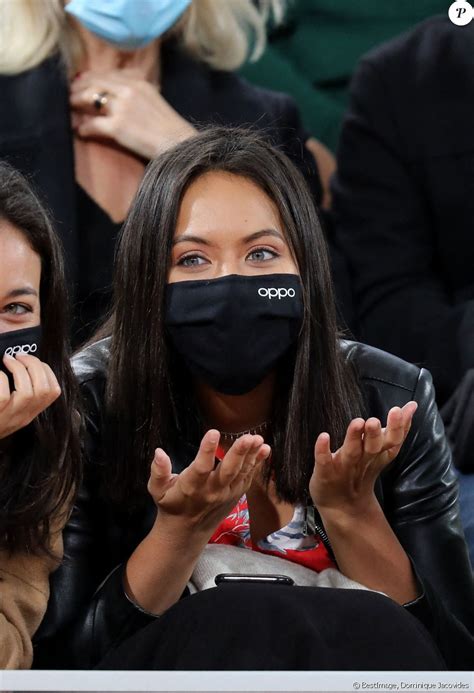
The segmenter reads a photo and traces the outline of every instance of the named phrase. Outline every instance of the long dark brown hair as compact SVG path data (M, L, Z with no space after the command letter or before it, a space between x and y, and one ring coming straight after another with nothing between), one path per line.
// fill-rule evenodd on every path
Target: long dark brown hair
M334 300L327 250L317 213L303 177L289 159L255 132L241 129L213 128L181 143L149 164L121 235L116 262L113 315L102 335L109 329L112 335L107 387L107 431L106 440L109 488L115 500L129 507L145 495L150 462L157 445L169 450L185 439L197 443L202 432L196 427L197 409L190 387L191 379L182 375L185 370L167 340L164 324L164 300L173 238L182 198L189 185L200 176L211 171L227 172L250 180L266 193L278 208L289 246L299 269L303 290L304 320L297 346L287 358L276 395L272 420L273 444L272 467L280 497L290 502L307 501L309 480L314 464L314 443L320 431L329 431L333 445L341 444L349 421L360 413L361 407L359 390L350 366L340 352Z
M8 222L23 234L28 243L41 259L40 295L42 338L40 358L51 366L61 388L61 396L28 426L16 432L2 443L0 455L0 549L35 553L48 552L52 525L60 521L60 515L66 512L80 477L80 462L76 386L69 360L67 298L61 247L44 208L24 177L7 163L0 161L0 219Z

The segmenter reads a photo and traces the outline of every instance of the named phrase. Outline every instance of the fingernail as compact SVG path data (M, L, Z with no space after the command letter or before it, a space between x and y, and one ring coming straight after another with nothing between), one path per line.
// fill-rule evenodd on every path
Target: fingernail
M9 359L14 360L14 356L8 353L5 353L3 358L5 359Z
M212 444L216 444L219 440L219 433L215 431L212 431L209 435L209 440Z

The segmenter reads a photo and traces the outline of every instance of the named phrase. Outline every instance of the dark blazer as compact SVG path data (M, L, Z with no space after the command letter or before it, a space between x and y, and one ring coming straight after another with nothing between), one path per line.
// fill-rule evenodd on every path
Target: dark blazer
M467 631L474 633L474 591L471 570L459 518L457 501L458 489L441 421L438 414L429 373L374 348L352 342L342 342L344 356L353 362L359 378L368 413L384 420L389 409L415 399L419 404L410 433L398 456L383 472L377 483L376 493L392 528L412 560L424 590L424 595L406 608L421 620L431 633L451 669L471 669L474 656L474 641ZM141 612L126 597L122 584L123 567L135 548L150 530L156 517L156 509L150 497L147 509L130 516L108 505L101 490L102 466L111 462L101 456L101 437L103 433L104 399L109 353L109 338L85 348L74 359L74 368L80 383L84 400L85 430L84 434L85 480L64 535L66 559L53 578L48 611L36 641L34 666L50 668L90 668L126 637L150 622L152 617ZM179 472L191 462L198 450L187 445L172 454L174 472Z
M41 196L50 210L64 246L68 273L73 287L80 273L87 272L88 268L78 266L78 237L73 147L69 106L69 86L60 58L53 56L38 67L15 76L0 76L0 158L5 158L33 180ZM252 126L267 133L269 138L291 158L303 172L317 204L321 199L321 186L315 161L304 145L309 135L303 128L296 104L287 95L253 86L234 73L214 70L194 60L172 42L166 42L162 51L162 94L169 104L183 117L199 127L212 124ZM107 271L111 282L113 269L111 264Z
M338 239L350 263L355 295L354 301L360 323L358 338L428 368L432 372L439 402L443 402L453 391L464 373L474 365L474 131L471 125L474 96L474 22L464 27L455 26L446 16L433 18L371 52L361 62L353 80L350 105L343 126L338 154L338 171L333 183L333 203Z

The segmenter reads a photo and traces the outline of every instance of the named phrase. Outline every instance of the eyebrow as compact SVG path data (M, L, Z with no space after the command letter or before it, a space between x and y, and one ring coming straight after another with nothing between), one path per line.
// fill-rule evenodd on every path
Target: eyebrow
M27 295L29 296L33 296L37 297L38 295L37 291L31 287L21 287L11 291L7 294L5 298L9 299Z
M273 236L282 240L284 240L281 233L274 229L262 229L264 230L257 231L242 239L242 244L244 244L257 240L262 237L267 236ZM209 241L199 236L185 233L174 239L173 246L183 242L192 242L207 246L213 245Z

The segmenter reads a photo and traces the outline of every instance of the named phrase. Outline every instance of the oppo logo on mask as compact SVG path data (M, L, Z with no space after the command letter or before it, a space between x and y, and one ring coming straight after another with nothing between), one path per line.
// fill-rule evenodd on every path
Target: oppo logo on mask
M3 352L7 355L14 356L18 354L32 354L36 352L38 348L36 343L31 344L19 345L13 347L9 347Z
M265 297L271 299L276 298L280 299L289 297L294 298L296 294L294 288L285 289L287 288L262 288L264 287L258 289L258 296Z

